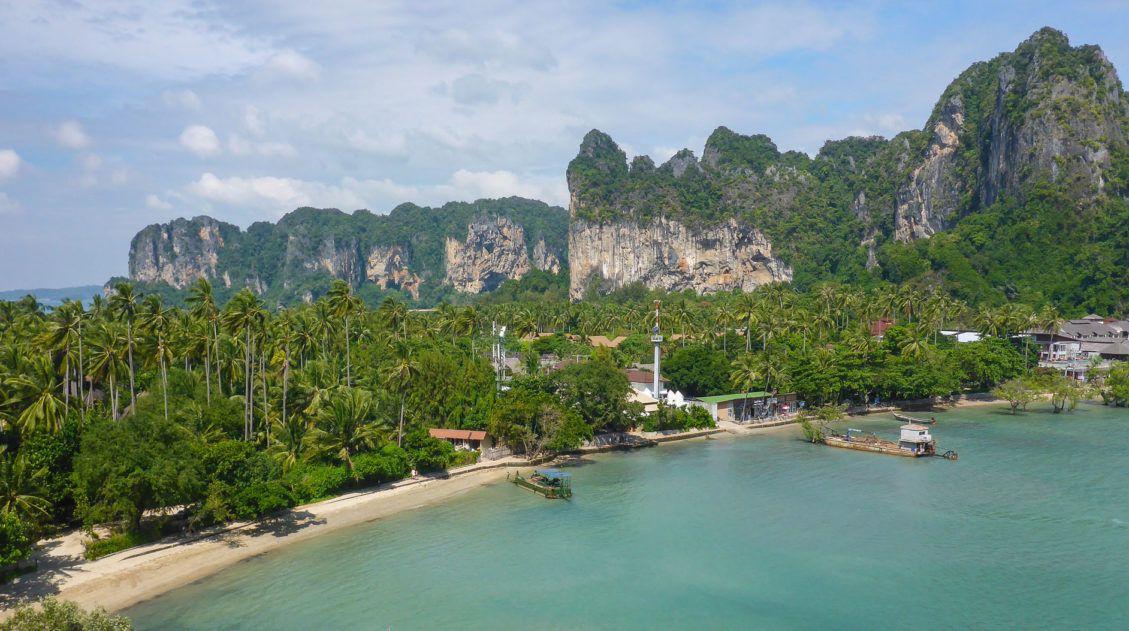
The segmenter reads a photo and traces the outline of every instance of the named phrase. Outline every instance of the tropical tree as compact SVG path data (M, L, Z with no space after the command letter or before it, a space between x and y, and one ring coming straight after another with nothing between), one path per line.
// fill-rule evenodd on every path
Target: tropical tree
M375 416L376 409L370 394L365 391L354 388L344 388L333 398L328 406L319 413L311 438L312 442L323 455L340 460L345 464L350 476L356 479L352 457L362 450L373 449L387 435L384 424L376 421Z
M128 282L121 282L116 285L109 301L110 307L126 322L127 344L127 353L129 370L130 392L130 407L134 408L136 401L135 368L133 354L134 343L133 336L133 329L138 307L138 297L133 288L132 284Z
M420 364L414 356L411 346L404 342L399 342L394 346L392 362L384 370L384 379L392 389L398 392L400 399L399 419L397 437L397 445L402 446L403 431L406 395L408 388L420 377Z

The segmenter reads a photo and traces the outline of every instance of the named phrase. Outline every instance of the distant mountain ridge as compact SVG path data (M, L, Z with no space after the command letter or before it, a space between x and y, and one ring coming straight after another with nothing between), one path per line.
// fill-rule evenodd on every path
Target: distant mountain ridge
M331 279L340 278L369 293L399 292L415 300L432 303L451 292L478 293L494 289L505 280L520 278L534 268L557 274L567 260L567 214L564 209L533 200L513 197L501 199L484 199L471 203L453 202L435 209L403 203L384 216L361 209L351 214L334 209L298 208L275 223L257 222L244 231L233 225L204 216L150 225L132 239L129 258L129 279L145 285L184 289L200 278L209 278L219 289L247 288L281 302L312 299L326 290Z
M570 196L569 246L572 296L579 297L594 283L606 291L638 281L652 287L715 291L789 280L805 286L828 280L864 284L884 280L945 287L972 301L1019 299L1036 304L1049 300L1106 312L1129 304L1129 112L1129 100L1113 67L1098 46L1072 47L1063 33L1044 27L1009 53L972 65L946 88L923 129L904 132L889 140L877 137L828 141L813 159L800 152L781 152L766 135L743 136L721 126L710 135L700 160L686 148L658 167L645 155L631 161L610 137L595 129L586 135L567 173Z
M57 288L18 289L0 291L0 301L16 301L28 295L34 296L40 304L49 307L60 306L65 300L80 300L89 306L93 297L102 293L102 286L98 285L74 286L73 287Z

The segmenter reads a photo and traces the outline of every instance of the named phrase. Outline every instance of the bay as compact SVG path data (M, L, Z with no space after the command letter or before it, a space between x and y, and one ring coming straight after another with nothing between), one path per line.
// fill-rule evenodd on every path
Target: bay
M798 431L674 444L640 451L589 457L572 467L574 500L547 501L504 482L476 489L450 501L311 540L250 560L125 611L139 629L406 629L903 628L1127 628L1129 616L1129 411L1085 404L1073 412L1056 415L1038 410L1014 417L992 406L940 413L934 432L941 448L959 451L960 461L900 458L841 450L801 442ZM843 423L894 438L898 424L889 414Z

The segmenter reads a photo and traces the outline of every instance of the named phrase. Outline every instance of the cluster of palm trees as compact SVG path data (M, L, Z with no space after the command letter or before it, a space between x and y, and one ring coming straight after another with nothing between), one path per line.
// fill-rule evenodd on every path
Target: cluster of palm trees
M208 280L200 279L189 291L184 309L165 306L158 294L140 296L128 282L117 285L106 300L96 297L89 309L73 300L47 313L32 301L1 303L0 421L25 431L40 428L55 429L73 409L84 415L100 405L115 419L132 410L139 395L139 372L149 375L168 415L169 371L173 365L203 377L208 403L215 396L242 397L245 439L270 441L273 420L285 427L293 414L296 393L291 382L296 369L304 372L300 392L316 391L327 375L334 375L333 384L356 387L354 348L379 344L382 354L382 386L399 394L398 435L403 433L405 393L421 377L415 351L417 338L439 339L473 354L486 350L474 341L493 322L506 325L518 338L555 331L584 336L643 333L653 325L654 311L649 303L583 302L541 302L457 307L445 304L432 311L412 311L402 302L390 300L371 311L344 281L338 281L313 305L271 310L249 290L242 290L220 308ZM734 383L771 385L779 373L773 338L797 336L803 349L822 346L832 339L865 352L875 344L869 327L885 317L908 325L902 351L915 357L929 352L942 328L964 328L1003 338L1028 329L1057 331L1063 318L1050 306L1036 312L1022 305L972 308L944 293L921 293L911 288L860 289L829 284L805 295L777 283L751 292L699 297L676 294L664 301L661 325L681 346L695 338L726 349L736 342L757 357L739 357L734 364ZM305 371L311 362L321 362L319 370Z

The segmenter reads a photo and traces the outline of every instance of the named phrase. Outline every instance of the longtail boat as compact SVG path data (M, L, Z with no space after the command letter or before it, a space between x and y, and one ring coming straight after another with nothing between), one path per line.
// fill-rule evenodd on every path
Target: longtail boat
M920 418L893 412L893 416L904 423L918 424L931 425L936 423L936 419L933 417L926 419Z

